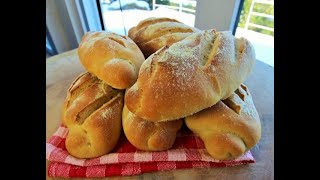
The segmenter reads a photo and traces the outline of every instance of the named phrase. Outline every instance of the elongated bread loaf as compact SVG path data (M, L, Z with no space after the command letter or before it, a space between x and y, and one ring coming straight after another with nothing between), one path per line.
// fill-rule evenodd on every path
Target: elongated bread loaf
M126 91L125 98L126 105L130 111L139 117L147 120L156 122L174 120L188 116L207 108L215 104L219 101L228 98L240 85L248 75L253 67L255 60L255 55L254 50L249 41L243 38L237 39L229 32L217 32L214 30L207 30L202 32L196 33L168 47L167 46L162 48L148 58L141 67L137 82L130 88Z
M141 65L145 59L142 53L139 48L130 38L113 33L109 32L88 32L83 36L80 44L78 50L79 59L82 64L86 70L93 74L106 83L114 88L121 89L125 89L133 85L137 79L138 73Z
M182 119L177 120L168 122L151 122L138 117L129 111L126 106L124 106L122 118L122 123L124 132L129 142L133 145L138 149L148 151L158 151L167 150L171 148L175 141L177 132L181 127L183 122Z
M69 130L65 143L67 151L72 155L78 158L92 158L101 156L111 151L117 143L121 132L121 119L123 104L123 91L114 89L103 82L96 77L89 73L84 73L77 78L72 84L68 91L67 97L64 104L63 109L62 118L63 124L67 126Z
M195 133L198 134L203 141L208 152L213 158L221 160L230 159L240 156L252 148L260 140L261 134L261 126L259 116L254 105L249 91L245 85L241 85L230 97L223 101L219 101L216 105L185 118L186 126Z
M133 27L129 30L128 36L136 43L144 54L146 58L161 48L167 45L169 46L176 42L177 42L185 38L195 32L199 32L198 28L191 27L178 21L174 19L162 17L160 18L151 17L146 19L139 22L137 26Z

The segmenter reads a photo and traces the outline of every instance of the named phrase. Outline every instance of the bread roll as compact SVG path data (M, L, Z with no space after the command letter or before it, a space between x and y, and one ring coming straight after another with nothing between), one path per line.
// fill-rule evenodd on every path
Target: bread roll
M129 38L125 36L121 36L114 33L108 32L87 32L83 37L79 46L78 51L80 61L87 71L93 74L106 83L114 88L121 89L125 89L133 85L137 78L139 70L141 65L145 59L142 53L136 44Z
M67 151L72 155L78 158L92 158L104 155L111 151L117 143L121 132L121 117L123 105L123 91L114 89L89 73L84 73L77 78L72 84L68 91L67 97L64 104L62 116L63 124L67 126L69 130L65 143Z
M133 27L129 30L128 36L139 46L141 50L144 54L146 58L150 55L155 52L159 49L167 45L169 46L176 42L180 41L190 35L194 32L201 31L196 28L191 27L180 22L174 19L166 18L163 17L159 18L151 17L139 22L137 26Z
M207 108L228 97L235 91L246 78L253 67L255 60L255 55L254 50L249 41L243 38L237 39L229 32L217 32L213 30L207 30L202 32L194 34L168 47L168 46L162 48L148 58L141 67L137 82L130 88L126 91L125 98L126 105L131 112L144 119L155 122L174 120L188 116Z
M151 122L138 117L129 111L125 105L123 109L122 119L122 123L124 132L126 136L130 143L138 149L148 151L158 151L167 150L171 148L175 141L177 131L181 128L182 124L182 119L177 120L168 122Z
M261 128L259 116L253 103L252 98L246 86L241 85L229 98L223 101L220 101L215 105L191 116L185 118L185 122L188 128L200 136L203 141L208 152L213 158L220 160L232 159L242 155L249 150L256 144L257 144L261 136Z

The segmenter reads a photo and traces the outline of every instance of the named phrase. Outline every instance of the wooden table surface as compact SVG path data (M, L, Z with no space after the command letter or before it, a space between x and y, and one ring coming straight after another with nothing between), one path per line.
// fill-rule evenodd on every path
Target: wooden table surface
M212 168L190 169L166 171L160 172L148 173L140 175L127 177L121 177L103 178L106 179L274 179L274 68L260 61L257 61L252 73L245 82L251 92L255 105L260 116L262 128L262 136L260 142L252 149L252 153L256 160L257 163L232 167ZM79 62L76 49L46 59L46 140L53 134L60 124L60 120L62 104L66 96L67 89L76 76L85 71ZM61 179L59 178L51 178L47 176L47 179ZM75 180L80 178L71 178Z

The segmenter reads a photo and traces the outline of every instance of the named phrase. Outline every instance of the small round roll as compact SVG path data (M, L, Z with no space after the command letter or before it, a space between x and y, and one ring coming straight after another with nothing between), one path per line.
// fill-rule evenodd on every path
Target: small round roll
M246 86L242 84L230 97L225 100L219 102L215 105L191 116L185 118L185 122L188 128L200 136L203 141L208 152L213 158L220 160L232 159L242 155L256 145L260 139L261 135L261 126L258 113L253 103L252 98Z
M125 135L131 144L138 149L148 151L161 151L170 149L175 142L176 136L177 131L181 128L182 124L182 119L177 120L168 122L161 122L157 123L148 121L138 117L129 111L125 105L123 109L122 120L122 124Z
M81 42L78 49L78 53L80 61L87 71L93 74L106 83L114 88L121 89L125 89L133 85L137 79L138 73L141 65L145 59L142 53L139 48L129 37L118 35L114 33L108 32L87 32L82 38Z
M101 81L96 77L89 73L84 73L77 78L72 84L68 91L67 97L63 106L62 119L64 125L68 127L69 131L65 143L67 151L72 155L78 158L95 158L109 153L116 145L120 136L121 130L121 117L123 105L123 91L114 89Z

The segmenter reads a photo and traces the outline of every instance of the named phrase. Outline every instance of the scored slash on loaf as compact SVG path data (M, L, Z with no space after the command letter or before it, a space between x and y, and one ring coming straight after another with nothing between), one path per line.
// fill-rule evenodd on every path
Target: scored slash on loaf
M137 81L131 88L127 89L125 96L126 105L131 112L144 119L156 122L173 120L185 117L191 115L215 104L220 100L228 98L240 85L245 79L250 72L255 62L255 56L253 48L249 41L243 38L237 39L229 32L217 32L214 30L206 30L198 33L195 33L184 39L170 46L165 46L153 54L142 64Z

